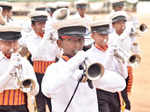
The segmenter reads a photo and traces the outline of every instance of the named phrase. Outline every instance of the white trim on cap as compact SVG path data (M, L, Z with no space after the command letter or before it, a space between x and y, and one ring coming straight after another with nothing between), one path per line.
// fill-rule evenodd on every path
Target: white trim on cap
M34 11L29 14L30 19L31 17L42 16L48 16L48 13L45 11Z
M125 0L111 0L111 3L123 2Z
M12 6L9 2L2 1L1 0L0 5L5 6L13 7Z
M91 28L89 26L91 25L88 23L89 22L84 19L80 18L76 19L77 18L67 18L67 19L59 21L55 21L52 23L52 27L56 30L60 29L61 28L75 26L83 26L89 29Z
M105 25L110 25L111 23L111 21L107 19L103 20L105 19L101 20L97 20L92 22L90 26L92 27Z
M113 12L112 16L111 14L111 19L115 18L119 16L125 16L127 20L128 18L128 16L126 12L124 11L116 11L118 12Z
M19 32L23 29L21 27L9 25L4 25L6 26L0 26L0 32Z

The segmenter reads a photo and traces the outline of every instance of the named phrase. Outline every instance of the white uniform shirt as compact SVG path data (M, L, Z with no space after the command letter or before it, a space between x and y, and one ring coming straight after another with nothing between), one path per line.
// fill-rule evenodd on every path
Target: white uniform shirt
M108 44L110 46L115 46L119 47L126 52L131 54L132 53L138 54L140 52L138 44L136 47L134 44L134 43L138 43L136 41L136 37L130 37L128 31L126 30L120 35L119 35L114 31L109 35L109 39Z
M90 48L87 52L88 59L90 63L99 63L103 65L104 67L104 75L99 79L95 81L94 82L96 88L102 89L106 91L113 92L113 93L115 92L122 91L125 87L126 86L125 81L123 77L127 77L127 73L126 70L127 72L126 66L125 66L122 64L118 63L118 62L115 57L113 57L111 48L109 48L105 51L104 52L99 50L100 49L97 49L93 44L92 48ZM122 69L119 68L121 67Z
M124 31L121 35L118 35L115 31L115 30L110 34L109 35L109 39L108 44L109 46L116 45L117 45L124 49L128 51L130 51L132 43L130 38L128 34Z
M5 90L14 89L18 89L19 87L17 83L18 82L16 78L14 78L9 74L8 70L10 62L10 60L5 57L2 53L1 51L0 54L0 78L1 76L0 81L0 91L3 92ZM37 94L39 90L39 86L34 72L33 68L29 62L24 58L21 58L22 69L22 73L23 77L28 77L34 80L35 84L35 90L34 88L31 92L32 95L36 95Z
M73 76L76 75L76 72L74 73L68 69L68 65L66 65L67 62L62 59L61 59L56 63L55 63L48 67L48 68L45 75L44 76L42 82L42 91L45 96L50 97L51 97L53 110L52 112L63 112L65 109L74 91L78 81L77 82L76 78ZM97 100L96 91L95 89L91 89L89 88L87 83L80 83L79 87L67 111L68 112L98 112L98 107Z
M27 47L30 52L32 56L32 60L34 60L35 62L35 60L50 61L54 61L57 55L58 57L60 53L60 51L56 43L56 41L54 42L49 41L51 40L45 40L45 39L40 37L36 35L34 31L32 30L29 36L28 38L27 36L26 43Z

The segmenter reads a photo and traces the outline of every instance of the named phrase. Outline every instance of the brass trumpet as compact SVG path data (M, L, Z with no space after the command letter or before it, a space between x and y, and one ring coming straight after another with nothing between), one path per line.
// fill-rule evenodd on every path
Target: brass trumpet
M96 80L100 78L104 75L104 66L102 64L98 63L92 63L86 58L83 64L85 72L85 74L89 80Z
M145 24L141 24L139 27L139 31L144 32L148 29L148 26Z
M138 37L142 36L139 34L146 32L148 30L148 26L147 25L143 23L143 24L140 25L136 28L131 28L131 31L130 36L140 36Z
M123 64L124 63L127 62L132 65L137 64L139 64L141 61L141 56L138 54L133 53L125 50L126 49L118 48L114 50L114 56L115 56L121 60Z
M16 67L15 65L16 71L14 77L16 78L18 82L17 83L19 87L22 91L27 93L31 91L33 91L31 90L35 88L35 82L31 76L25 73L26 72L22 70L24 69L22 65L21 61L20 57L21 58L19 54L18 53L14 53L16 54L12 54L17 56L14 57L17 58L17 62Z
M16 68L17 76L16 77L18 81L18 85L22 91L27 93L31 91L32 91L33 88L35 88L35 83L33 79L27 76L22 76L24 75L22 71L22 65L18 65L20 66L16 67L17 69Z

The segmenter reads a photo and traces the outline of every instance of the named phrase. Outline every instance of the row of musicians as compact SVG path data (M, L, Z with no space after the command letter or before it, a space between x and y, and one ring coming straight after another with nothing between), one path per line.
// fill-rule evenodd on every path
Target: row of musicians
M36 99L38 111L41 112L45 111L45 106L46 100L51 112L52 110L51 103L49 98L52 98L53 111L59 112L64 110L68 103L72 93L75 88L77 81L82 74L84 70L79 70L79 65L84 61L87 56L92 63L97 62L101 63L104 67L104 73L103 77L96 81L93 81L95 86L97 89L90 90L87 83L81 83L74 99L71 103L71 105L68 109L68 111L80 112L81 111L87 111L91 112L95 109L94 111L107 112L120 112L120 96L118 92L122 91L126 87L125 79L129 80L128 79L128 73L127 66L128 64L126 59L124 63L120 58L116 58L114 52L116 48L120 47L124 50L130 51L131 50L136 53L138 52L137 47L137 43L135 43L135 38L128 35L125 29L126 16L121 12L115 12L112 18L112 27L115 29L110 33L110 21L94 21L91 26L91 36L94 41L91 48L86 52L80 51L84 44L84 37L86 41L87 27L87 22L82 19L75 19L69 18L63 21L57 21L53 24L53 28L58 32L58 36L52 31L49 36L44 36L44 28L47 17L38 13L31 17L31 22L32 30L27 37L23 37L20 41L22 45L26 46L31 54L33 63L33 67L27 62L21 62L22 64L24 74L31 74L35 82L35 87L29 92L33 95L36 95ZM2 111L7 110L7 106L12 109L17 112L18 111L28 111L26 107L26 97L22 91L18 88L17 79L13 78L15 73L16 63L18 64L18 60L16 55L11 56L12 52L18 52L17 41L20 37L20 33L17 28L3 26L1 32L1 59L0 59L2 66L0 71L2 75L0 82L1 82L1 105ZM61 58L56 62L56 57ZM4 68L8 68L7 73ZM33 76L35 71L36 76L37 77ZM82 107L78 108L80 104ZM110 35L108 40L108 34ZM97 91L97 96L95 94ZM52 66L48 65L52 64ZM85 95L86 93L88 97ZM90 106L86 106L90 104Z

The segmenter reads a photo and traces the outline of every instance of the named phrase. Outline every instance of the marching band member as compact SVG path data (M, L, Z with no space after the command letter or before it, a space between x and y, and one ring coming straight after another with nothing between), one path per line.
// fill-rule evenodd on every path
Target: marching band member
M112 0L112 8L114 12L123 10L124 8L124 2L126 1L122 0Z
M27 106L27 94L24 92L26 92L32 95L36 95L37 94L39 90L39 86L36 78L35 75L33 68L27 60L19 55L20 54L17 54L19 48L18 39L21 37L20 28L13 26L9 26L5 25L7 26L1 26L0 29L0 67L0 84L0 112L29 112ZM29 77L34 83L35 84L31 85L30 91L24 91L25 88L22 88L20 84L21 78L22 77ZM22 66L21 67L19 70L18 65ZM18 71L22 70L21 71L21 72Z
M74 2L76 3L75 4L77 11L76 15L73 17L83 18L87 19L91 21L91 16L90 18L87 14L86 16L86 10L88 6L88 1L86 0L78 0Z
M104 67L104 75L100 79L93 81L97 91L97 96L98 102L99 112L120 112L120 98L118 92L122 91L125 87L126 86L125 81L123 77L127 75L127 71L126 66L125 66L121 63L119 63L119 60L113 55L115 55L113 51L114 49L110 47L107 45L108 39L108 35L110 32L110 21L106 20L97 20L99 21L94 21L91 25L91 32L92 32L91 36L94 40L94 44L92 46L87 52L88 59L90 63L99 63L103 65Z
M55 40L55 42L51 42L53 41L48 38L51 38L47 36L43 37L45 29L45 24L47 20L47 13L45 12L40 11L36 11L31 13L31 16L32 30L29 36L26 41L27 47L31 54L33 63L34 70L36 74L37 79L40 86L40 90L38 95L36 97L36 102L38 110L38 112L45 112L46 107L46 101L47 103L50 111L51 109L51 99L44 96L41 91L41 82L45 72L47 68L50 64L54 63L57 56L58 54L59 56L59 48L58 48Z
M52 33L53 37L54 35L58 35L54 33L57 32L52 28L52 24L55 20L54 17L54 13L57 9L57 4L55 3L56 4L52 3L51 3L47 4L46 12L47 10L48 13L48 18L45 24L45 28L44 37L49 37Z
M1 13L4 21L4 25L5 24L13 22L12 15L12 5L8 2L0 2L0 7L2 8L2 12Z
M113 14L114 13L118 11L124 11L124 13L126 13L128 17L128 21L126 23L126 28L127 26L126 30L130 33L133 31L131 30L135 31L138 26L139 28L139 22L137 18L137 17L126 11L125 10L124 8L125 4L125 0L113 0L112 4L112 8L113 10L111 14L110 13L110 18Z
M135 39L135 38L129 36L131 35L127 32L126 27L127 29L126 25L127 17L126 13L125 13L121 11L117 11L119 12L115 12L112 16L112 26L114 29L114 31L110 34L110 38L109 41L111 47L113 44L119 46L117 47L123 49L123 52L128 52L128 53L132 52L136 54L139 52L138 46L136 45L139 45L135 43L137 43ZM132 68L131 66L128 66L128 76L123 78L127 79L126 80L127 86L125 90L123 91L122 92L123 97L126 104L126 108L125 106L127 112L130 110L131 106L130 107L130 102L127 95L127 91L129 94L131 91L132 83L133 79ZM128 64L128 60L124 60L127 62L124 62Z
M90 24L93 20L93 18L92 17L87 15L86 12L86 11L88 7L88 0L77 0L76 2L75 0L75 4L77 11L77 13L71 17L73 18L77 18L75 19L82 18L86 20L84 21L86 21ZM85 51L89 49L90 48L92 43L93 43L93 39L89 36L91 35L87 35L85 39L85 43L83 44L85 44L83 48L84 51L85 49Z
M84 44L84 36L86 33L87 29L87 25L83 19L73 19L69 18L65 20L60 22L61 21L56 22L54 26L57 31L58 31L59 39L57 42L58 46L63 50L63 54L61 58L55 63L48 67L42 81L42 91L45 96L50 97L51 97L52 103L52 112L62 112L60 111L67 112L98 112L98 108L95 89L90 89L86 81L85 83L81 82L80 85L79 85L75 95L71 103L71 98L78 82L83 73L83 70L80 70L79 67L85 59L85 53L82 49ZM85 76L82 80L82 81L86 80Z

